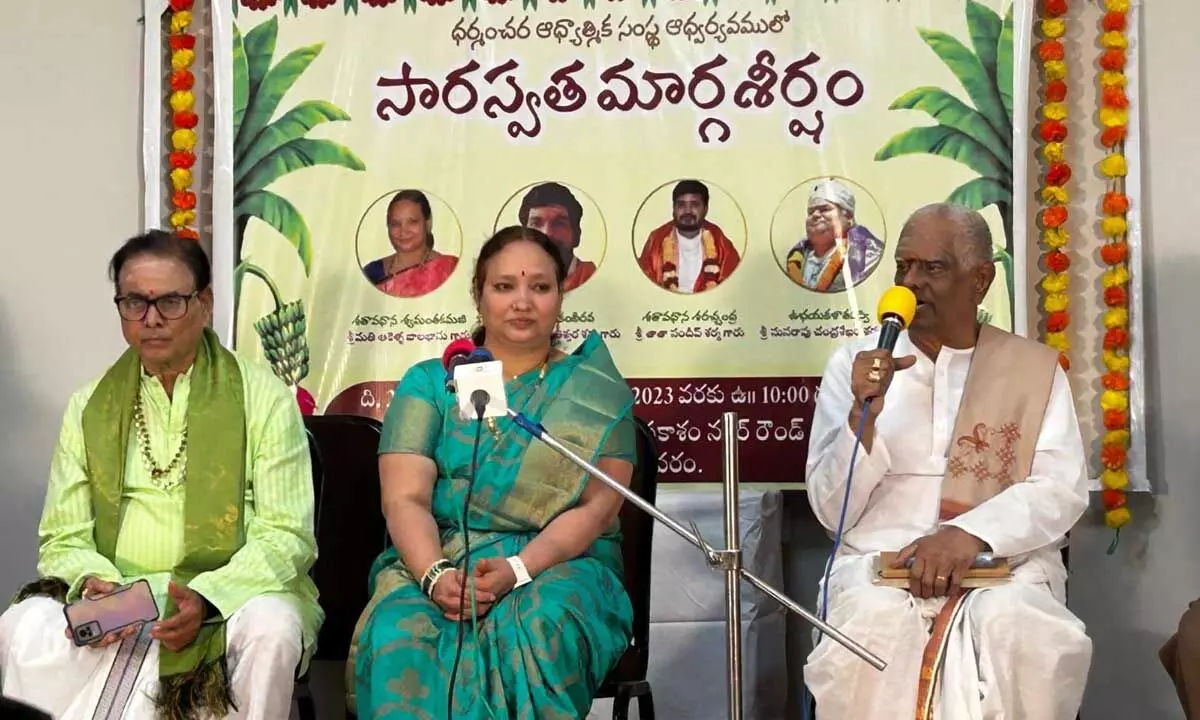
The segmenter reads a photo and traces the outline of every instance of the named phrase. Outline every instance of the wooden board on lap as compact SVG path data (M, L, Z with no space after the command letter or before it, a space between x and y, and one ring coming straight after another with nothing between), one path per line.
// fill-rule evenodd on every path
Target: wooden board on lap
M996 561L996 567L974 568L969 570L961 586L967 588L987 587L1002 584L1007 581L1011 574L1011 570L1006 560L1002 559ZM909 572L907 568L893 568L892 563L899 553L890 551L880 553L877 561L875 585L904 588L909 587Z

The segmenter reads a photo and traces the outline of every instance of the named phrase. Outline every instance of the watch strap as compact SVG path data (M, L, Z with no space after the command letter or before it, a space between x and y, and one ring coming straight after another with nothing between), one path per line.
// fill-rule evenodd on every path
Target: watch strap
M516 581L514 588L523 586L532 582L532 578L522 560L518 556L514 555L507 558L507 562L513 570L516 577Z

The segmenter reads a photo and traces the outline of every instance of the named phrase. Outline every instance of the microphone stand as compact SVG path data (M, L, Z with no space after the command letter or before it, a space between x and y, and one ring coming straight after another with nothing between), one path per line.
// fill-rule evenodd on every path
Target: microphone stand
M741 674L741 615L739 579L743 579L827 635L879 671L886 669L886 663L857 642L825 622L742 566L738 535L738 498L737 413L729 412L723 413L723 470L726 550L715 550L703 539L694 523L690 530L603 472L594 465L564 445L542 426L509 408L506 413L519 427L595 478L606 484L636 506L702 552L710 568L723 570L726 574L727 668L729 672L729 711L731 720L740 720L742 715Z
M717 552L716 565L712 556L707 557L711 568L721 567L725 572L727 641L726 646L726 662L729 681L729 716L731 720L741 720L743 708L741 681L741 586L740 575L743 571L739 532L739 492L738 487L740 467L737 449L737 431L738 421L736 413L726 412L722 417L723 462L722 466L723 488L725 550ZM699 538L698 528L692 522L692 532Z

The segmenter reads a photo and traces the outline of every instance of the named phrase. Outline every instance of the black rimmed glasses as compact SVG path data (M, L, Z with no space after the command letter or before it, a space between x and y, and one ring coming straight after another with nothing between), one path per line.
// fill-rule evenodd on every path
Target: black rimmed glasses
M149 310L152 305L164 320L173 320L181 318L187 313L190 300L199 295L198 290L187 294L171 293L152 298L134 294L121 296L117 296L114 300L120 315L125 321L143 321L147 315Z

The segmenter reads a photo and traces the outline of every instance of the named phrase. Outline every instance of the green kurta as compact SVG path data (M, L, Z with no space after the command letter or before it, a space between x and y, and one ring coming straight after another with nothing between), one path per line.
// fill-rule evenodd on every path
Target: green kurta
M277 593L293 604L302 621L306 666L323 616L315 587L307 574L316 557L313 485L307 438L293 393L265 366L237 358L243 381L247 441L246 452L245 543L224 567L198 575L188 584L228 618L254 596ZM120 584L144 578L150 583L161 611L166 608L166 592L171 572L184 555L184 487L182 467L160 481L166 489L153 485L139 449L135 431L130 433L125 463L120 533L113 559L98 553L95 542L91 485L87 476L82 414L99 381L95 380L76 392L70 399L52 464L46 503L39 529L39 576L64 578L71 585L70 598L76 598L84 577L89 575ZM171 399L157 379L143 373L141 391L153 458L160 467L167 465L179 446L187 415L190 374L178 376Z

